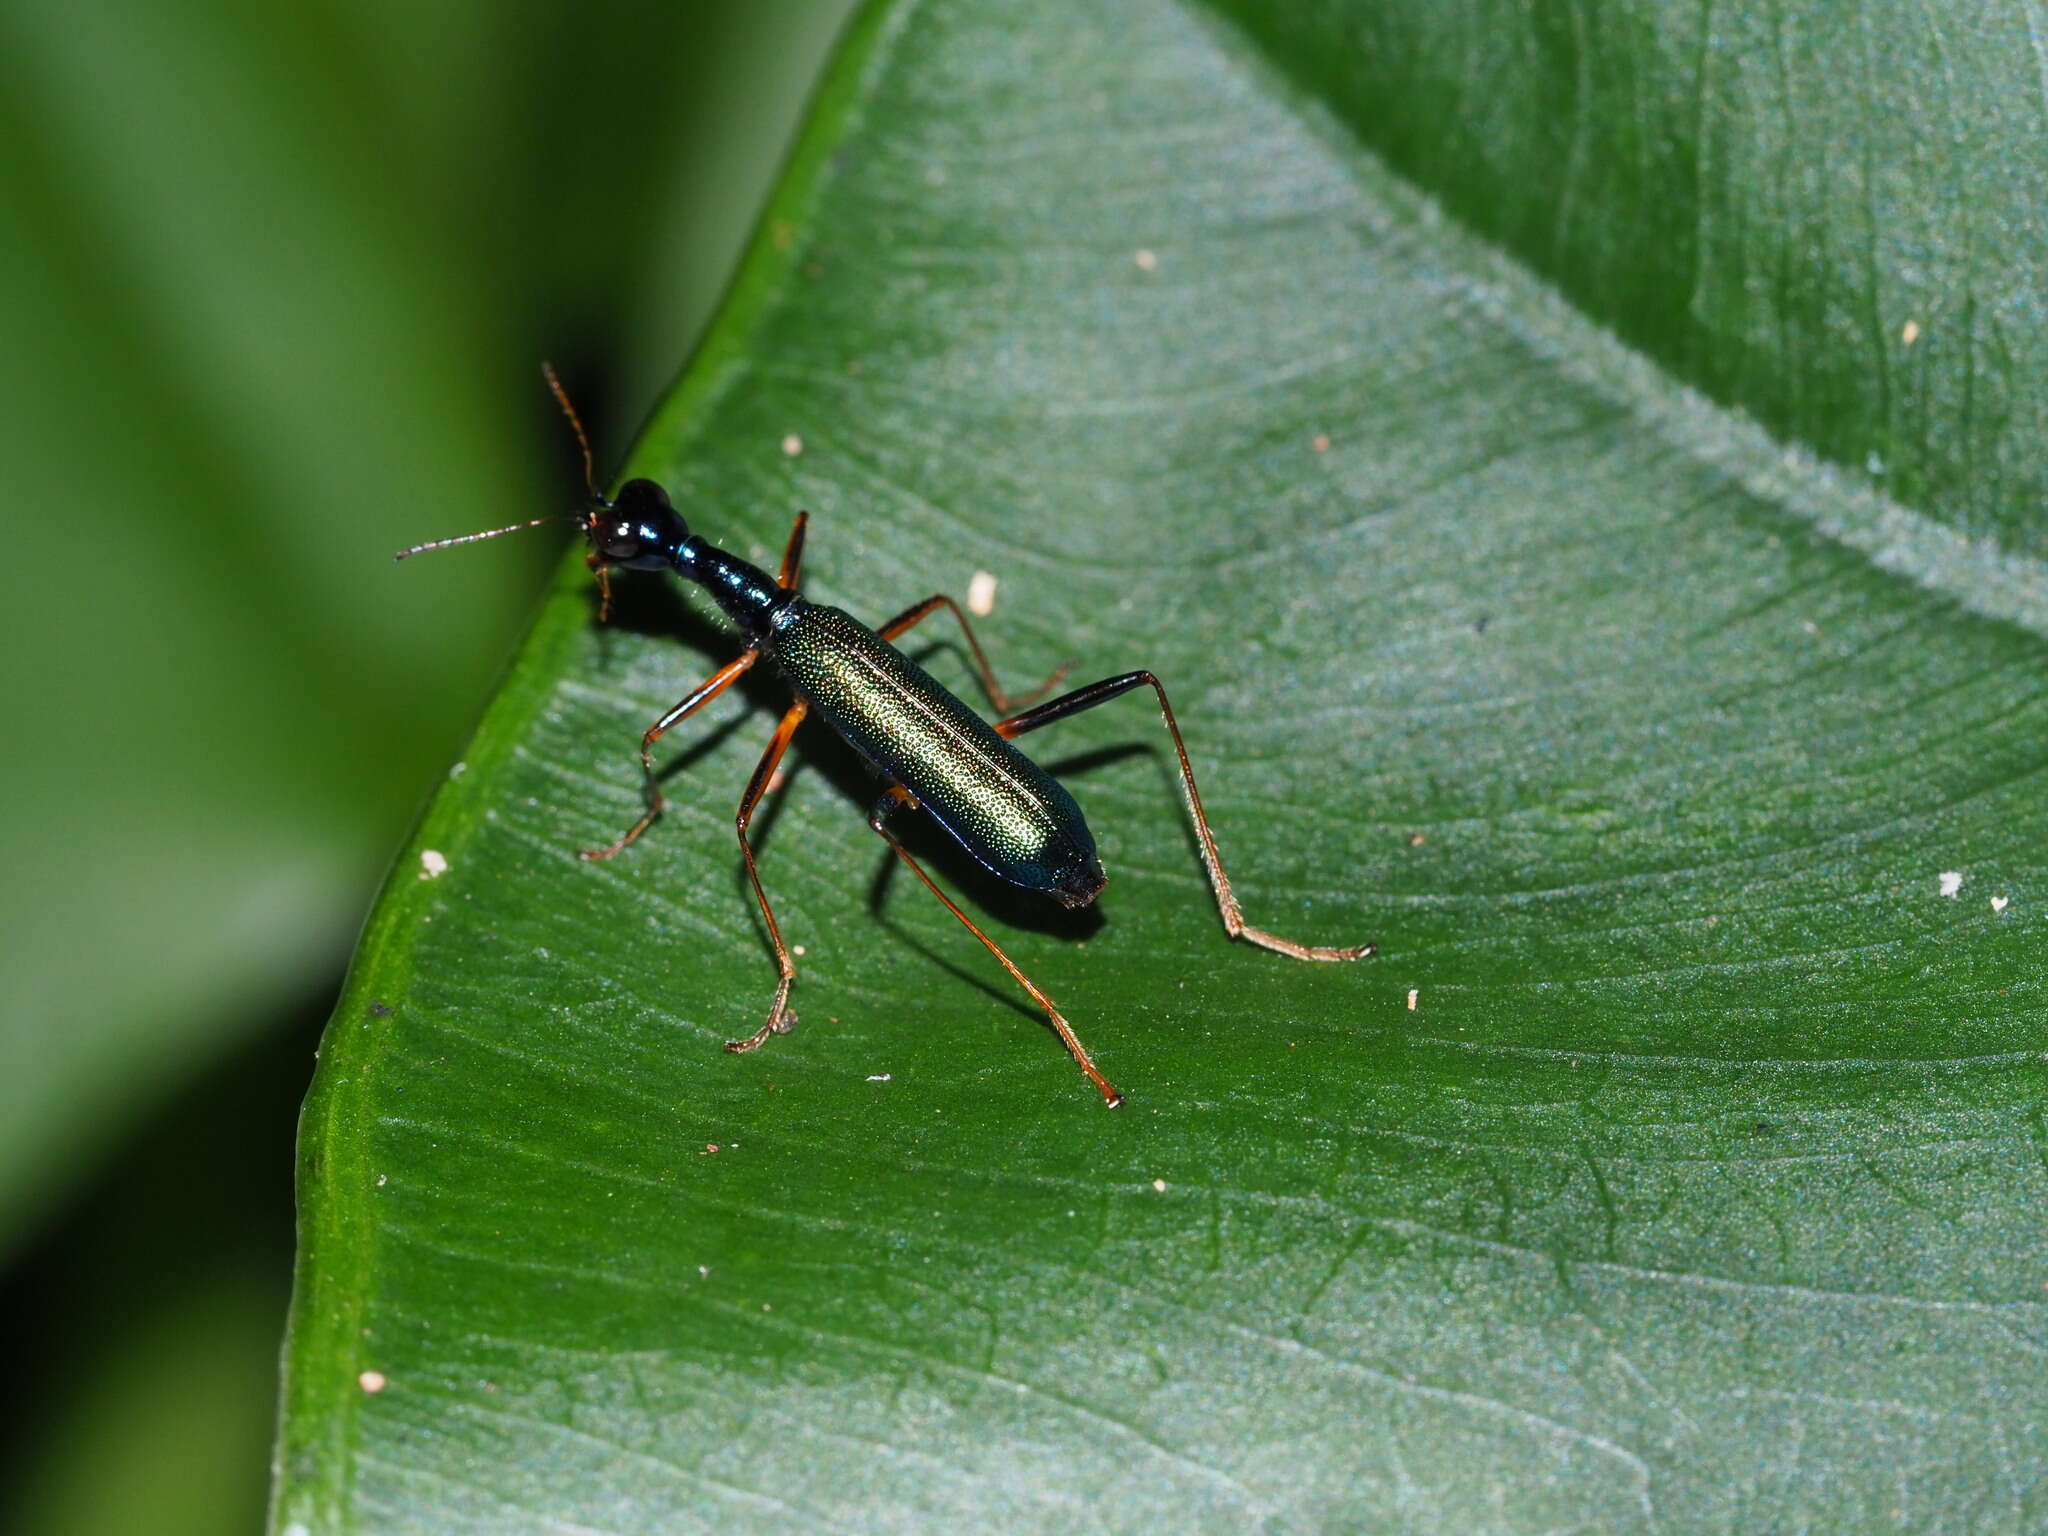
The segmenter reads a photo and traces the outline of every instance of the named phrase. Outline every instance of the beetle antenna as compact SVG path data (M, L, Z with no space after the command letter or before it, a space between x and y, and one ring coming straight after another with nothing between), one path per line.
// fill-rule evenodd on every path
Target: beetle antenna
M549 388L572 428L581 450L584 475L588 492L593 500L600 499L594 481L593 457L588 437L576 411L550 362L542 361L542 370Z
M533 520L496 529L422 543L399 552L393 558L398 560L423 552L475 542L557 521L556 517L541 517Z

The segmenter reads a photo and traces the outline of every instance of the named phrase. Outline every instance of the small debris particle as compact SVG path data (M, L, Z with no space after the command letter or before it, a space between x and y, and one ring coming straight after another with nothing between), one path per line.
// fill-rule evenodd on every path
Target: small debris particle
M703 1155L712 1155L716 1154L721 1150L719 1144L713 1143L707 1143L704 1147Z
M1155 252L1147 248L1140 248L1134 252L1132 258L1135 264L1139 269L1148 273L1156 271L1159 264L1159 258Z
M1418 1005L1419 995L1419 989L1411 989L1407 994L1406 1004L1408 1011L1415 1011Z
M1962 872L1948 871L1939 874L1939 894L1947 898L1957 898L1965 877Z
M697 1267L701 1279L707 1279L711 1271L709 1266L701 1265Z
M784 455L792 458L801 454L804 448L803 439L797 434L792 432L783 437L780 446Z
M1866 470L1872 477L1882 477L1886 472L1885 461L1877 451L1873 450L1866 457Z
M1327 434L1318 434L1312 439L1311 446L1313 451L1318 454L1327 453L1331 445L1331 440Z
M1917 340L1921 332L1921 328L1916 320L1908 319L1903 325L1900 335L1901 344L1908 347L1912 346Z
M1164 1193L1168 1188L1167 1182L1162 1178L1155 1178L1152 1182L1153 1189L1157 1192Z
M1818 636L1821 631L1816 621L1809 620L1802 620L1802 628L1805 633L1811 636Z
M446 856L436 850L428 849L421 852L420 859L422 870L419 879L432 879L437 878L446 872L450 866Z
M763 1302L762 1307L762 1311L765 1313L772 1312L772 1304Z
M792 953L797 956L802 956L806 954L806 946L800 945L791 945Z
M889 1082L892 1078L892 1074L884 1073L883 1074L869 1075L866 1080L870 1082Z
M1474 622L1474 633L1484 635L1492 622L1492 615L1483 615Z
M369 1011L374 1017L389 1017L393 1011L388 1004L378 1000L371 1003Z
M373 1370L364 1370L358 1377L359 1388L365 1393L374 1395L382 1392L387 1386L387 1378L383 1373Z
M375 1186L381 1188L386 1186L388 1182L388 1175L379 1174L375 1181Z
M1408 840L1410 847L1419 847L1424 845L1426 841L1426 835L1420 832L1410 833Z
M967 601L968 609L977 616L988 616L993 610L998 580L992 573L977 570L970 579Z
M467 762L458 760L449 771L450 780L460 778L467 770Z
M2002 913L2009 906L2009 898L2002 895L1990 897L1990 906L1994 913Z

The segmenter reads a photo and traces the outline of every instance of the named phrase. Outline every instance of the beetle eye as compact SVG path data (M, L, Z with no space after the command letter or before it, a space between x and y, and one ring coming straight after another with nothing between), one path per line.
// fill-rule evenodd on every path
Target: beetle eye
M608 558L619 560L629 559L640 550L640 541L632 524L622 521L613 524L604 531L600 539L601 548Z

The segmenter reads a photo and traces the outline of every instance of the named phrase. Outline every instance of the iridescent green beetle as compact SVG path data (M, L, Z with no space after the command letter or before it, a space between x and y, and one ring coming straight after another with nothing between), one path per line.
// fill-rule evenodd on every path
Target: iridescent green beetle
M838 608L811 603L798 591L808 514L799 514L775 576L693 534L660 485L644 478L627 481L612 500L595 490L587 437L552 369L548 381L582 445L588 500L570 515L590 543L588 563L604 585L608 569L668 570L704 588L745 639L747 648L644 731L641 753L648 802L646 812L611 845L580 854L586 860L612 859L638 838L664 807L650 754L661 736L728 687L764 656L774 662L796 695L749 781L736 816L739 842L774 952L778 978L767 1020L750 1038L726 1042L727 1051L748 1052L796 1023L787 1001L797 973L761 883L747 832L751 817L800 722L813 713L856 749L890 785L868 818L877 833L1042 1008L1076 1063L1113 1109L1123 1102L1049 997L931 879L886 824L899 809L921 809L992 873L1076 909L1092 904L1107 881L1082 811L1063 785L1011 744L1014 738L1145 685L1154 689L1172 742L1203 861L1228 934L1302 961L1349 961L1371 955L1376 946L1329 947L1299 944L1245 924L1222 864L1165 689L1149 670L1123 673L1013 713L1060 682L1064 668L1023 698L1002 692L964 614L950 596L935 594L873 630ZM987 722L891 642L943 607L958 619L990 700L1004 718ZM554 520L538 521L415 546L401 555L475 541Z

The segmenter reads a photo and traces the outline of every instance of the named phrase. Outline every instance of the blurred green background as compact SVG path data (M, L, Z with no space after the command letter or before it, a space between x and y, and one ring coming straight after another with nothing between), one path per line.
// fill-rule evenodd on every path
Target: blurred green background
M396 547L555 511L577 487L573 453L535 371L543 356L559 364L609 465L685 356L714 303L848 6L842 0L598 5L340 0L304 7L87 1L0 11L0 324L12 347L0 394L11 519L0 988L0 1233L9 1409L0 1456L0 1528L13 1533L255 1530L261 1521L290 1253L291 1138L317 1035L376 880L435 777L453 760L561 542L540 534L397 568Z

